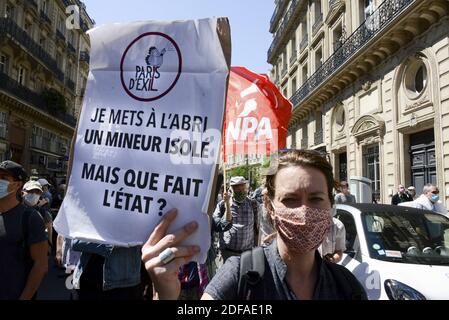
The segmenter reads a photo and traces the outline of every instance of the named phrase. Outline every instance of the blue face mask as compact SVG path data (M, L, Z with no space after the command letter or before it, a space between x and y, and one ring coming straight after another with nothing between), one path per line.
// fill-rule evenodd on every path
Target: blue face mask
M8 192L9 181L5 180L0 180L0 199L2 199L6 197L9 193Z
M435 203L439 201L439 195L437 195L433 194L431 198L431 200L434 204Z

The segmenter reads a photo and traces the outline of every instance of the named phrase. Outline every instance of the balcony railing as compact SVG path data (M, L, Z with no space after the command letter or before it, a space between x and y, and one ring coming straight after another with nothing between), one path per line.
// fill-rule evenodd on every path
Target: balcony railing
M75 84L72 80L67 78L66 81L66 85L70 90L74 92L75 90Z
M276 24L277 24L283 11L285 8L285 6L288 2L288 0L279 0L277 4L274 12L270 20L270 32L274 32Z
M314 133L314 144L317 145L322 144L323 142L323 130L320 130Z
M304 137L306 138L302 138L301 141L301 149L308 149L308 137Z
M50 112L47 107L47 103L43 96L39 94L34 92L27 88L21 85L17 82L4 73L0 73L0 89L5 91L10 94L14 95L18 100L23 100L46 113L47 113L55 117L64 122L74 128L76 124L76 119L72 116L63 112L53 113Z
M42 11L40 11L40 15L42 20L50 24L50 26L52 22L51 21L51 20L46 12Z
M316 16L315 22L312 28L312 34L315 35L318 30L319 30L322 25L323 20L323 16L321 12L317 18Z
M87 51L83 51L81 52L80 53L80 61L83 62L89 63L90 61L90 56L88 52Z
M338 50L333 53L325 62L295 93L290 100L296 108L299 105L313 92L319 88L321 84L330 78L338 69L352 58L354 54L367 45L368 42L376 36L380 34L383 29L410 4L418 0L385 0L372 15L349 36Z
M297 50L294 50L292 53L289 61L290 65L292 65L296 62L297 58Z
M284 16L282 24L276 32L274 39L268 51L268 61L272 60L270 59L273 55L277 49L280 44L282 38L286 35L285 32L292 16L297 8L299 3L303 1L304 0L292 0L290 6L288 10Z
M56 61L22 29L18 26L15 22L8 18L0 18L0 38L5 37L3 36L8 35L16 41L21 45L25 47L34 57L38 59L49 69L53 72L60 81L63 81L64 75L57 65Z
M59 30L56 30L56 35L57 39L61 40L61 41L65 42L66 38L64 34Z
M303 38L301 42L300 43L299 49L300 53L307 47L308 43L308 35L306 34Z

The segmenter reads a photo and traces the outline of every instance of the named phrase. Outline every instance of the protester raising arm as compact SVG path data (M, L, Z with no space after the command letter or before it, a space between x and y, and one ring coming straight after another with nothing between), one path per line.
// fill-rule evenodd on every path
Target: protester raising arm
M230 198L229 194L226 191L223 195L223 200L218 203L215 210L213 214L213 218L212 222L214 231L219 232L225 232L232 228L232 215L230 206L229 202Z
M172 221L177 217L177 210L172 210L166 215L152 233L142 249L142 259L153 283L158 299L163 300L175 300L179 297L181 286L178 276L179 268L190 261L194 255L198 254L200 250L198 246L179 246L179 243L186 239L190 235L195 232L198 227L197 222L192 222L172 234L167 234L168 229Z

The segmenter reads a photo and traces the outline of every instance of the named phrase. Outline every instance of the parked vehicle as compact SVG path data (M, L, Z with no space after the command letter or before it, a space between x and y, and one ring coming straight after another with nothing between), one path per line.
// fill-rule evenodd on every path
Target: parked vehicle
M348 205L338 204L335 217L344 223L346 231L346 250L340 263L351 271L358 279L365 288L369 299L377 300L382 299L402 300L449 299L449 220L447 216L430 211L399 206L372 204L354 204Z

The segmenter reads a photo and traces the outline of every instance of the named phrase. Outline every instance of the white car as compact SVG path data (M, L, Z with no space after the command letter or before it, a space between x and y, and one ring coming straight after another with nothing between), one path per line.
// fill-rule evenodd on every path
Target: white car
M353 273L364 287L370 300L388 299L399 300L449 299L449 220L446 216L429 211L400 206L369 204L354 204L348 205L338 204L335 217L342 221L346 230L346 250L340 263Z

